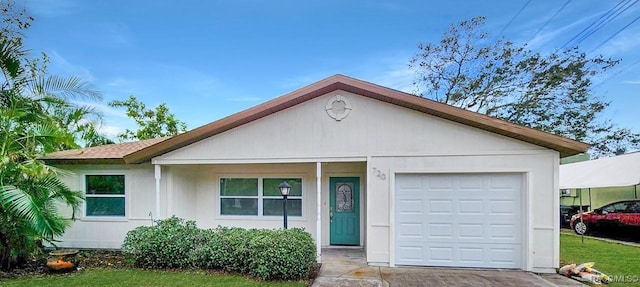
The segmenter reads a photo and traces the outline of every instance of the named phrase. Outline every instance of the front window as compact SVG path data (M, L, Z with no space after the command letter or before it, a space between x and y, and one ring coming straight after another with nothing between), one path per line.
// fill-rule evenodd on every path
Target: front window
M125 217L125 175L86 175L85 180L85 216L114 216Z
M220 178L220 215L227 215L271 216L280 216L283 214L282 199L278 185L284 181L288 182L291 187L290 194L287 200L287 212L289 216L302 216L302 178Z

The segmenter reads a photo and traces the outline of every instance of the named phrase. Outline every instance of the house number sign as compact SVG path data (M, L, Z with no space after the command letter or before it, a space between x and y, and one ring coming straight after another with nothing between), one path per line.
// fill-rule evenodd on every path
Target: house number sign
M383 180L387 179L386 178L386 174L384 173L380 170L375 167L372 167L374 175L378 177Z

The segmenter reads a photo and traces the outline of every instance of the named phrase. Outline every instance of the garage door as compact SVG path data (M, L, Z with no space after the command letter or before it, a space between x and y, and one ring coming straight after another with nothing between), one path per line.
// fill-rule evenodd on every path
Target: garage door
M522 176L517 174L401 174L396 176L395 201L395 263L401 265L501 268L521 268L521 226L522 219L521 204Z

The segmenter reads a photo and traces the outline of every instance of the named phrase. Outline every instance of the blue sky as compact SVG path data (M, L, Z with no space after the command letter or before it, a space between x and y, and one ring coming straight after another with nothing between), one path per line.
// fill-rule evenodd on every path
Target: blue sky
M114 134L134 125L121 111L108 108L106 102L134 95L152 108L163 102L191 129L237 112L337 73L343 74L404 91L412 91L413 73L407 69L408 60L417 52L417 43L438 41L449 24L477 16L487 16L487 30L495 36L501 36L518 43L527 43L531 49L542 52L555 51L620 1L608 0L545 0L476 1L466 0L438 1L427 0L409 1L257 1L249 0L215 1L45 0L22 0L17 3L25 7L36 20L26 34L26 46L34 52L46 52L51 59L49 70L55 74L79 76L103 93L104 101L95 104L105 115L104 132ZM636 118L640 97L640 21L634 22L640 14L640 4L628 3L631 7L579 44L583 51L622 59L622 63L609 73L595 79L596 93L612 103L605 115L618 125L640 132L640 122ZM619 35L605 41L621 29Z

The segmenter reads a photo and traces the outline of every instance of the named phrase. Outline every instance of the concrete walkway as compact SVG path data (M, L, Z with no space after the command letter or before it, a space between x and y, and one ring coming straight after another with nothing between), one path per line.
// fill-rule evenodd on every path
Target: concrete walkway
M524 271L508 270L482 269L441 268L429 267L399 267L393 268L368 266L362 248L323 248L322 253L322 267L312 286L442 286L478 286L482 287L505 286L538 286L542 287L553 286L557 287L574 286L585 286L574 280L555 274L536 274Z

